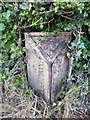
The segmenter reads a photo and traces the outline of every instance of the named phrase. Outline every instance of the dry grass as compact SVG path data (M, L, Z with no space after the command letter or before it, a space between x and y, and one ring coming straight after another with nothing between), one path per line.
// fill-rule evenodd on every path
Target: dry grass
M72 94L68 92L65 97L62 101L57 101L57 103L54 103L53 106L48 106L48 104L42 99L35 95L31 89L28 89L28 84L27 80L24 79L24 87L18 87L20 88L15 87L14 82L15 78L16 77L12 74L18 71L18 68L20 68L20 64L18 61L17 63L11 71L11 73L9 75L8 79L5 83L4 85L5 89L4 93L0 90L0 118L35 118L88 118L88 111L87 107L88 105L88 101L90 101L89 93L88 95L83 97L84 98L80 98L80 97L75 91L75 94ZM26 78L26 74L22 68L20 75L24 75L22 77ZM75 106L76 103L79 103L79 106ZM0 83L0 88L1 88L2 87Z
M42 99L35 95L31 89L28 89L26 90L26 87L25 90L21 88L17 88L14 86L13 85L13 80L9 82L8 81L8 85L6 82L6 92L2 94L2 102L0 104L0 117L3 118L10 118L8 117L13 118L49 118L53 116L54 117L55 117L57 112L57 118L58 116L60 117L62 116L61 109L60 111L61 102L58 102L56 107L56 103L55 106L55 107L48 106L48 104ZM28 90L28 93L27 91Z

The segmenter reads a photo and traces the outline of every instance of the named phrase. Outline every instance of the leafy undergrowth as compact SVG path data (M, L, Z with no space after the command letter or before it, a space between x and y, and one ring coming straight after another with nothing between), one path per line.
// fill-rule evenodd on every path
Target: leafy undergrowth
M69 89L69 90L66 94L64 98L60 101L58 101L51 106L50 106L42 99L35 95L33 91L29 88L28 89L28 84L27 80L24 80L24 85L20 85L20 81L19 83L15 82L16 78L15 80L14 78L9 80L4 83L5 90L3 91L2 92L2 100L0 104L0 117L3 118L51 118L83 118L81 119L88 118L89 116L89 103L88 103L90 99L89 93L84 95L82 95L80 94L84 92L82 91L81 93L82 87L75 87L75 86ZM83 85L81 82L81 86ZM3 89L3 84L2 87Z

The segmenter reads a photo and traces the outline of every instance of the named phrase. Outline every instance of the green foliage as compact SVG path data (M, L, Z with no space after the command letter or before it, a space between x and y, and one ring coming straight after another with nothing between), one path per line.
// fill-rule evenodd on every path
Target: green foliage
M10 16L10 11L8 9L7 12L3 12L2 15L6 20L8 20Z
M58 99L61 100L65 97L66 93L64 90L60 92L58 96Z
M21 77L20 76L16 77L16 78L14 82L15 87L17 88L22 87L20 88L24 88L24 84Z
M3 31L5 29L5 25L2 23L0 23L0 31Z
M23 44L24 44L24 40L23 33L26 32L36 32L40 31L57 33L63 31L72 32L76 38L77 39L68 44L75 49L71 52L70 53L74 60L73 63L72 79L75 79L75 82L78 78L77 77L81 71L86 80L87 79L88 79L88 70L90 66L89 64L90 50L89 44L90 44L89 40L90 32L90 17L89 19L90 13L90 2L44 2L38 3L40 2L35 3L23 2L17 3L13 2L9 3L2 2L1 4L0 2L0 12L3 14L0 14L0 46L2 54L0 56L2 64L2 81L6 81L8 79L9 75L17 62L20 58L20 62L22 61L21 59L23 55L26 51ZM23 83L22 82L23 76L21 72L20 71L21 77L18 77L20 76L14 78L16 82L15 83L16 87L20 87ZM80 34L80 28L82 31L82 26L87 26L88 30L83 30L84 34ZM41 42L45 39L42 37ZM87 78L85 75L85 70L86 72ZM62 97L65 96L63 92ZM19 74L18 71L17 74ZM25 69L24 67L23 70Z

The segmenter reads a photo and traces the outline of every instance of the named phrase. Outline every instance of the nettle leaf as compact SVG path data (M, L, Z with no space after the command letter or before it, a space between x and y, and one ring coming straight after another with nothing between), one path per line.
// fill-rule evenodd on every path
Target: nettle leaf
M9 19L10 15L10 11L8 10L7 12L3 12L2 15L5 19Z
M5 27L4 23L0 23L0 31L2 31L6 28Z

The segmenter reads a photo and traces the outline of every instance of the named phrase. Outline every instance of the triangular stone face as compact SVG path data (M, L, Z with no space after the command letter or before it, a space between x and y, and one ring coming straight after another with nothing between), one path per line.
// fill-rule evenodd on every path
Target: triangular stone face
M27 41L30 46L34 49L37 49L35 48L39 49L39 50L43 55L44 59L45 59L49 62L53 62L58 55L59 54L63 53L64 49L66 49L67 45L67 41L71 39L70 36L71 38L70 34L69 36L67 31L66 33L63 37L63 34L60 34L55 37L51 36L49 36L49 34L41 32L39 34L38 31L35 35L35 33L32 33L28 34L28 38Z
M37 45L38 49L40 47L41 48L41 52L42 52L48 56L51 60L56 56L54 55L58 55L59 52L59 55L66 46L65 43L65 41L61 40L60 41L60 37L47 37L46 39L48 40L45 41L40 43L38 47Z
M27 58L28 62L27 63L28 77L30 84L31 87L41 96L45 98L47 102L51 103L55 101L56 99L56 97L61 89L61 82L62 78L66 77L67 79L68 74L69 64L69 60L67 56L67 52L68 50L67 45L67 41L71 39L71 34L67 32L63 33L63 32L59 34L56 36L52 36L46 33L38 32L40 33L36 32L38 33L27 33L25 34L25 38L26 48L28 49Z

